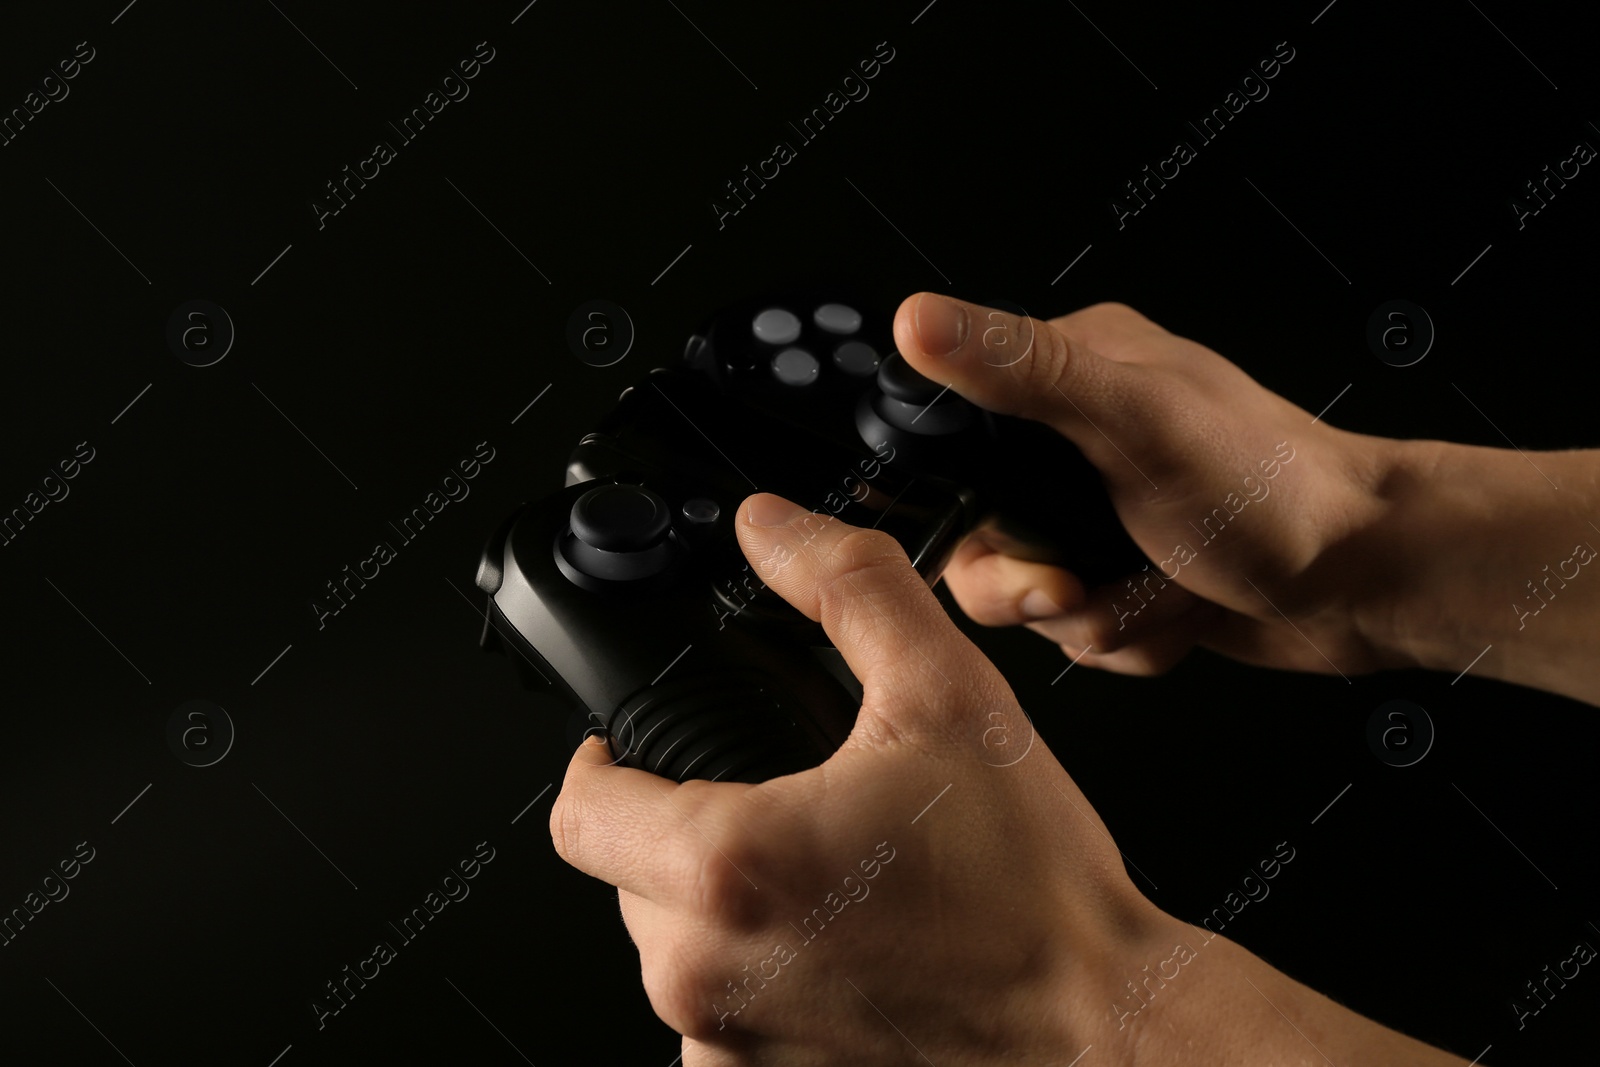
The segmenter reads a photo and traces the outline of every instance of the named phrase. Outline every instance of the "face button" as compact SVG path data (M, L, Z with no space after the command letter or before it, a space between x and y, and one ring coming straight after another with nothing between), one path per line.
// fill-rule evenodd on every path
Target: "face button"
M785 385L794 386L806 386L817 378L820 365L817 359L809 352L800 348L788 348L774 356L771 364L774 376Z
M762 311L755 316L752 322L752 330L755 337L764 342L775 345L791 344L799 338L801 330L800 320L790 311L776 306Z
M847 373L856 377L869 377L877 371L880 361L880 356L872 346L860 340L850 340L842 343L835 348L833 354L833 363Z
M813 320L819 328L832 333L842 335L853 334L861 328L862 316L856 309L843 304L829 303L818 306L813 313Z

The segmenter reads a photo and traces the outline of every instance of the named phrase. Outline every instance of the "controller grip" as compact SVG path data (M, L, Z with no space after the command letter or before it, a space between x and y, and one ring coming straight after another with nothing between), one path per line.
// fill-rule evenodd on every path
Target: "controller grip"
M643 687L606 715L591 712L590 721L604 729L617 762L680 782L693 778L754 783L808 769L822 763L835 750L849 731L854 709L842 704L826 721L806 727L785 709L777 694L784 691L774 679L751 670L691 676Z

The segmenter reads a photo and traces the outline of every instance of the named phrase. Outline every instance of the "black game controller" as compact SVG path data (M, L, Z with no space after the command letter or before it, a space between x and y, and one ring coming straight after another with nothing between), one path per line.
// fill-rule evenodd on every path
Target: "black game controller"
M754 491L774 492L816 512L893 535L924 579L933 585L961 538L980 526L993 527L1010 553L1066 566L1091 586L1134 572L1148 563L1120 525L1097 473L1069 442L1040 424L989 414L917 373L893 349L889 320L838 294L799 293L727 307L689 340L682 366L657 369L628 391L569 457L565 489L519 509L487 542L476 582L489 598L482 644L511 652L529 685L554 687L573 702L573 733L603 729L619 762L680 781L693 778L756 782L818 765L836 750L854 725L861 688L821 630L766 587L744 558L731 527L739 503Z

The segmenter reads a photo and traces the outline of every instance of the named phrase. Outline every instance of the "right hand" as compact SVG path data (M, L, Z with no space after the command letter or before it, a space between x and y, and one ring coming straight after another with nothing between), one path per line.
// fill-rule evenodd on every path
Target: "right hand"
M959 547L943 576L960 607L977 622L994 626L1024 623L1088 665L1136 675L1164 672L1198 643L1251 664L1345 675L1410 663L1378 631L1384 616L1383 595L1365 566L1371 532L1385 510L1382 482L1400 442L1340 431L1264 388L1225 358L1197 343L1173 334L1124 304L1102 303L1044 322L922 292L903 301L893 327L899 351L917 370L990 411L1042 421L1069 439L1099 469L1121 521L1155 567L1091 591L1066 570L1007 556L1003 544L974 535ZM1039 492L1052 492L1047 471Z

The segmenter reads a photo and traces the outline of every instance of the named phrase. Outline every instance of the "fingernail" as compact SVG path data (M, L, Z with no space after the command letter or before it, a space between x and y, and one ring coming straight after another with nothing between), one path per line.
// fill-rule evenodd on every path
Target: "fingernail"
M761 494L751 498L746 507L747 520L755 526L772 527L781 525L804 513L804 509L781 497L771 494Z
M1032 590L1023 599L1020 606L1023 613L1031 618L1041 618L1057 616L1063 613L1064 609L1051 598L1041 590Z
M969 327L968 317L965 308L955 302L931 293L923 293L919 299L915 316L917 337L922 348L931 355L946 356L958 350L967 338Z

